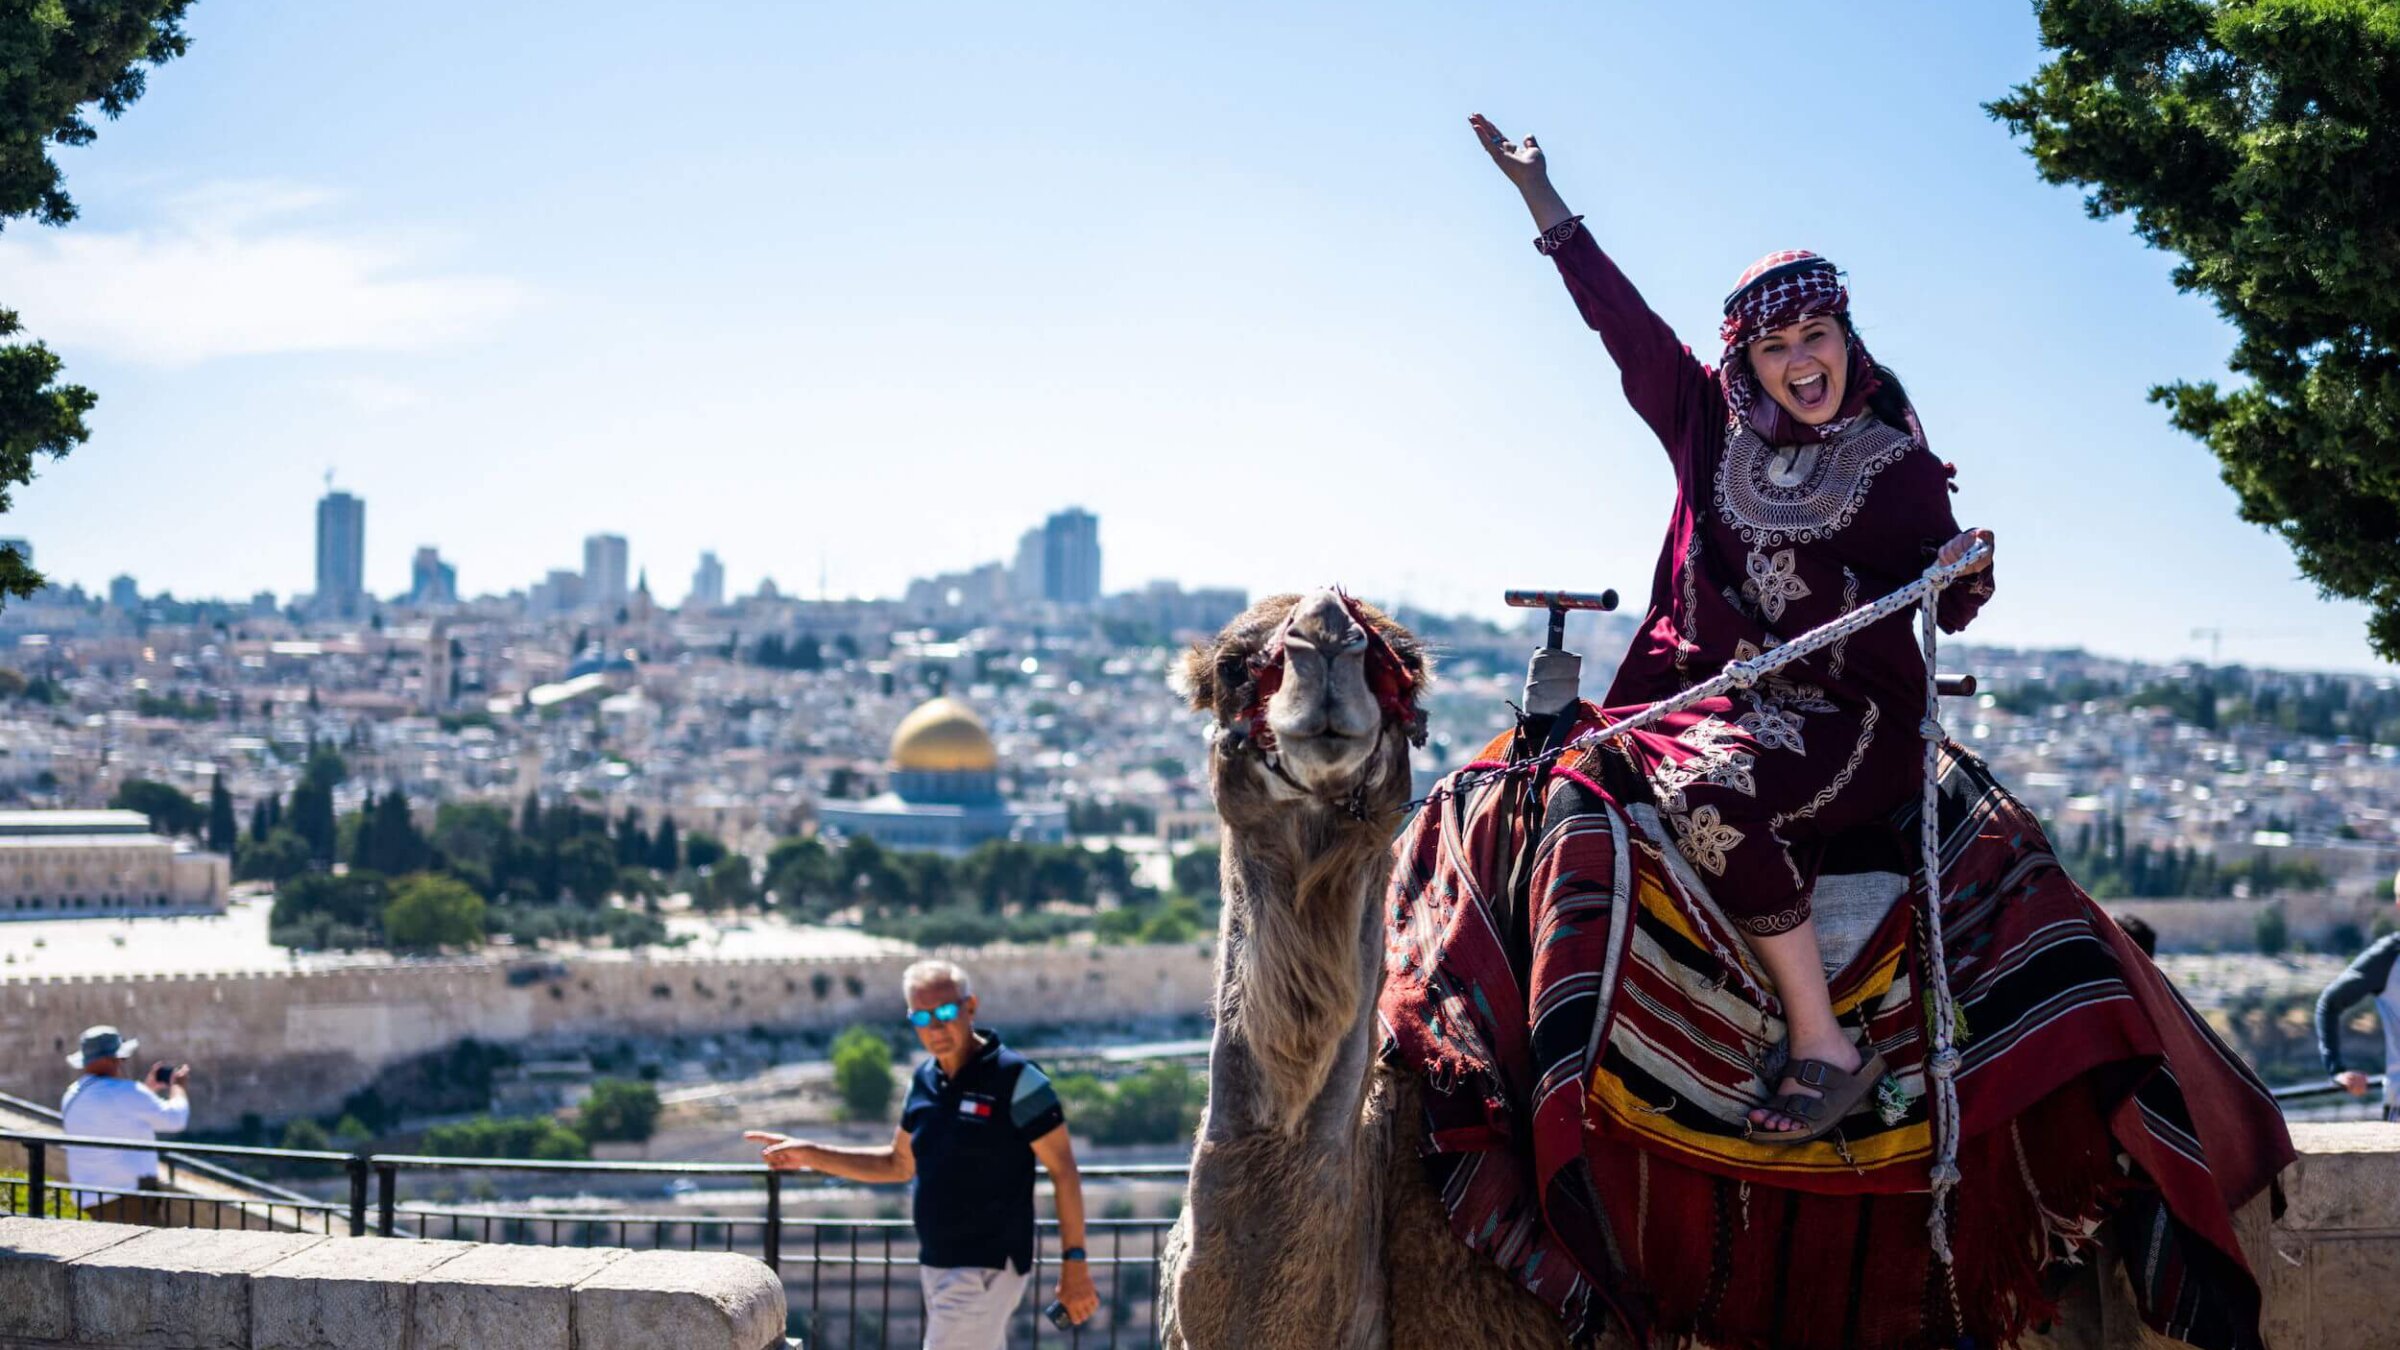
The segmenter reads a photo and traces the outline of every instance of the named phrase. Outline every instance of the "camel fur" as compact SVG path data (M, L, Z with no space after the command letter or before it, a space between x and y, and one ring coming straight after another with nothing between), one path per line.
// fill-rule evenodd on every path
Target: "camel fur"
M1558 1319L1503 1271L1458 1242L1424 1176L1413 1145L1419 1110L1415 1083L1376 1064L1375 1010L1382 983L1382 899L1393 866L1388 842L1411 785L1405 732L1389 724L1366 680L1367 623L1422 685L1430 663L1411 633L1372 607L1323 591L1265 599L1186 656L1180 681L1193 706L1214 718L1209 774L1222 824L1223 909L1207 1105L1193 1158L1187 1203L1163 1256L1160 1317L1163 1344L1195 1350L1318 1350L1322 1347L1545 1350L1567 1343ZM1266 747L1247 732L1265 667L1277 661L1281 678L1264 712L1282 776L1268 767Z

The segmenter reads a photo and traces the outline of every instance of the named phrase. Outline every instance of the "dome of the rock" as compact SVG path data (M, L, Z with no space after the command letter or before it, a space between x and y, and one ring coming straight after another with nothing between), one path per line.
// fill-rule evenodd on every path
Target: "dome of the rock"
M894 732L890 747L890 763L894 769L907 772L954 773L993 773L999 765L996 750L982 722L966 704L945 696L930 700L907 715Z

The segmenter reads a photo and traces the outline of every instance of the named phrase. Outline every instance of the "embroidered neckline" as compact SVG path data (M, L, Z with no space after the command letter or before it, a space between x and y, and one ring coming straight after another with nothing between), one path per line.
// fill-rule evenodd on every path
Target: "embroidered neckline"
M1776 548L1788 543L1806 543L1838 533L1852 521L1878 474L1916 444L1910 435L1872 418L1862 418L1858 424L1825 443L1779 448L1769 446L1745 420L1733 419L1715 479L1715 499L1720 519L1754 548Z

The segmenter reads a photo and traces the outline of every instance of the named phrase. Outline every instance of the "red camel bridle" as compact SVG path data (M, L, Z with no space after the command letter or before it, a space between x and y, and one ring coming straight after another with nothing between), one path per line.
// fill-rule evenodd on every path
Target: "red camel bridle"
M1338 587L1333 591L1348 617L1366 635L1365 674L1380 713L1370 759L1379 748L1385 731L1395 723L1406 727L1411 746L1425 745L1427 717L1414 701L1422 680L1410 670L1376 625L1361 613L1358 602ZM1288 638L1299 611L1296 604L1266 645L1246 659L1252 682L1252 700L1227 725L1226 731L1235 738L1235 750L1255 749L1269 771L1302 796L1319 796L1298 782L1281 764L1274 734L1268 720L1268 705L1283 681ZM1333 805L1356 821L1370 818L1364 799L1365 784L1363 779Z

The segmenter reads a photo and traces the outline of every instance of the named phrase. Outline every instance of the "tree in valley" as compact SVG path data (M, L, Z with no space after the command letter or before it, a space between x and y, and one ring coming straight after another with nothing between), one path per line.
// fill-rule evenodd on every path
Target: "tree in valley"
M172 836L197 833L207 821L201 808L187 795L172 785L131 777L120 784L110 802L112 808L139 812L148 818L152 828L159 833Z
M455 878L423 873L403 878L393 889L381 915L384 933L392 949L405 952L430 952L445 948L462 949L480 946L485 937L486 903L474 890Z
M212 775L207 831L207 846L211 851L230 856L235 850L239 832L233 798L224 785L222 771Z

